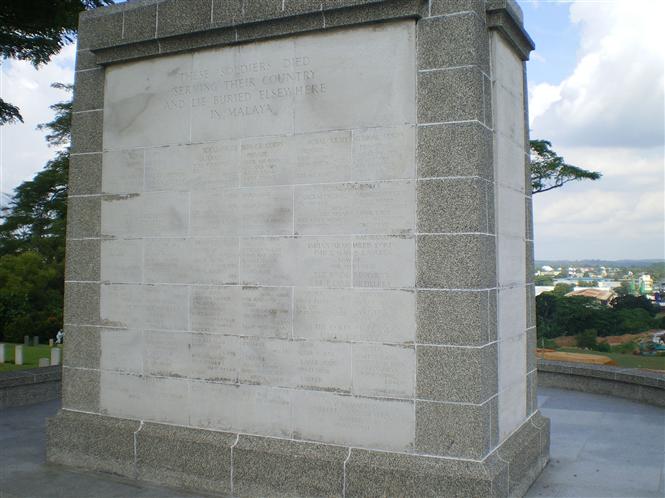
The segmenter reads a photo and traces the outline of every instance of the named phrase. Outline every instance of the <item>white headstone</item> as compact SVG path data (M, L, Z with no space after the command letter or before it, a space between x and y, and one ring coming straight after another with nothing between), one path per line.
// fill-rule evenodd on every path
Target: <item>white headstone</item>
M16 345L15 348L15 362L14 360L15 365L23 365L23 346L21 345Z
M0 364L6 363L5 362L5 352L6 348L4 343L0 343Z
M61 352L60 348L56 347L51 349L51 358L50 362L51 366L53 366L60 365L61 361Z

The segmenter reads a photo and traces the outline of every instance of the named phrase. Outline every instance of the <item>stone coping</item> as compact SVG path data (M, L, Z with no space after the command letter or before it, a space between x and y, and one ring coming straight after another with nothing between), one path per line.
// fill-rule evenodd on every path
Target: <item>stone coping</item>
M46 382L52 382L61 381L62 375L62 366L50 366L46 367L5 372L0 372L0 389L4 389L31 384L36 384Z
M0 373L0 409L4 408L34 404L59 398L61 395L62 366L50 366L45 367Z
M624 368L602 365L595 365L556 361L537 359L539 385L615 396L659 406L665 406L665 375L655 372L637 369Z
M524 60L528 60L529 53L535 45L524 29L521 10L514 0L471 0L459 3L439 0L266 0L249 2L240 0L137 0L129 2L82 12L79 21L79 69L164 54L252 41L261 39L366 23L409 18L418 19L435 16L456 15L461 11L474 13L487 23L487 28L500 31ZM94 62L87 60L90 53Z

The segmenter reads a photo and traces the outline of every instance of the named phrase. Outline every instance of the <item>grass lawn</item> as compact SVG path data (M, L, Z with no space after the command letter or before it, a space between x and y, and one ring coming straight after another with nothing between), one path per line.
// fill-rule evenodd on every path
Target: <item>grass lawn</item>
M649 356L641 356L629 354L613 353L609 353L585 350L578 348L559 348L558 351L577 353L592 354L609 357L615 361L619 367L628 368L640 368L658 370L665 370L665 357Z
M4 372L17 370L34 368L38 367L39 358L50 358L50 348L48 345L30 346L23 346L23 360L24 364L20 366L14 365L14 347L16 344L5 343L6 362L4 364L0 363L0 372Z

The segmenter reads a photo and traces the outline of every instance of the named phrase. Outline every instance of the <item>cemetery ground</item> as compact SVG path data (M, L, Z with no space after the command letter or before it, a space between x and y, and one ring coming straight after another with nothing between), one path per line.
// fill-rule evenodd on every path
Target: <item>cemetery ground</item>
M29 346L19 344L5 343L6 353L7 357L5 363L0 363L0 372L5 372L19 370L29 369L38 367L39 359L44 358L50 359L50 351L52 348L47 345ZM14 354L16 345L23 345L23 365L14 365ZM62 346L54 346L57 347L62 348Z

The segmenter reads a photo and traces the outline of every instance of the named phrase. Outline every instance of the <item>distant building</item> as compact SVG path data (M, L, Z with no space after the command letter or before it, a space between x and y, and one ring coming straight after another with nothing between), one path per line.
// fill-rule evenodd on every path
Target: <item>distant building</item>
M608 305L613 298L617 296L616 292L610 289L588 288L582 288L584 289L575 290L566 294L566 297L572 297L576 296L583 297L587 297L595 299L606 305Z
M640 294L648 294L652 293L654 289L652 276L648 275L641 275L638 280L639 290Z

